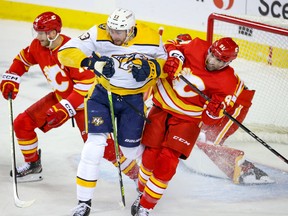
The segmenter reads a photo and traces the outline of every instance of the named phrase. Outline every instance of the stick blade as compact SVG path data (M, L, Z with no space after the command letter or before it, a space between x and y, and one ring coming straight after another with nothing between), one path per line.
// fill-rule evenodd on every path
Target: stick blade
M16 206L17 207L21 208L25 208L30 206L36 201L34 200L26 201L20 200L17 196L15 197L14 198L14 202Z

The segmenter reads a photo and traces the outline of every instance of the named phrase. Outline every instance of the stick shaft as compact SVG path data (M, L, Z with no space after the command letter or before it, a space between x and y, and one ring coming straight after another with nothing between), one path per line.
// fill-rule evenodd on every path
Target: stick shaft
M18 191L18 187L16 173L16 164L15 145L14 130L14 126L13 119L14 121L13 112L12 93L10 93L8 97L9 104L10 120L10 132L11 138L11 151L12 177L13 189L14 203L17 207L22 208L31 206L34 202L35 200L28 201L24 201L19 199Z
M114 147L115 149L116 159L118 166L118 170L120 187L122 202L125 208L126 203L125 202L125 196L123 180L122 176L121 167L121 163L120 161L121 159L119 151L119 148L117 136L117 130L115 122L114 108L113 105L112 95L111 91L107 91L108 95L109 105L111 116L112 125L113 129Z
M224 115L226 116L241 128L251 136L257 141L267 148L269 150L284 162L288 164L288 160L264 141L260 138L254 133L237 120L224 110ZM197 93L202 97L209 102L211 99L197 88L196 86L186 79L183 75L179 75L179 78L185 82L188 85Z

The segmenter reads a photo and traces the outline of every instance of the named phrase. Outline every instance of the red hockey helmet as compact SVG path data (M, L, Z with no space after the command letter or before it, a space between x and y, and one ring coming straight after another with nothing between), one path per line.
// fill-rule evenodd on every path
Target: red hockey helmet
M59 33L61 31L62 23L61 18L56 14L52 12L45 12L37 16L33 23L33 27L35 31L41 31L48 32L54 30L55 30Z
M214 56L220 60L225 62L229 62L235 59L236 58L239 51L239 48L237 44L229 37L225 37L216 41L211 45L210 50Z

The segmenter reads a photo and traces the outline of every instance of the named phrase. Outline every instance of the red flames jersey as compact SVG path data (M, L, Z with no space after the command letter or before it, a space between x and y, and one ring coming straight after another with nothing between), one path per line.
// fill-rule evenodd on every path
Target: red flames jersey
M33 40L29 46L21 50L19 54L14 59L9 71L17 74L21 76L28 71L31 66L35 65L39 65L42 71L48 82L57 96L60 101L63 98L67 99L75 108L82 108L83 100L84 96L90 88L94 81L95 76L93 72L89 70L87 71L82 71L77 68L62 67L57 58L58 49L68 41L71 39L66 36L61 34L60 36L63 40L60 46L52 50L41 46L40 42L36 39Z
M217 71L207 71L205 68L205 61L208 50L210 46L209 43L198 38L196 38L189 43L177 46L177 49L181 51L185 58L181 73L187 80L196 86L206 95L210 98L225 102L227 109L234 104L238 96L244 88L244 84L234 72L233 68L229 66ZM161 107L168 112L180 118L190 120L202 120L207 122L211 120L204 111L206 101L181 79L177 78L172 81L168 78L164 79L159 79L157 84L154 88L154 96L153 101L157 106Z

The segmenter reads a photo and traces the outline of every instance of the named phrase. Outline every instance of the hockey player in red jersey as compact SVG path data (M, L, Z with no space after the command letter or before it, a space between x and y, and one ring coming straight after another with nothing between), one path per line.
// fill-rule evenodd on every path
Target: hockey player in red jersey
M145 147L140 168L138 180L138 185L140 193L138 197L131 207L131 215L146 216L155 206L161 198L170 181L174 175L179 162L179 158L184 159L188 158L198 137L202 123L209 125L215 124L221 120L223 116L223 109L228 110L232 108L239 95L244 88L244 84L234 72L233 68L229 66L230 62L236 58L238 53L238 45L230 38L223 38L218 41L214 42L212 46L207 42L198 38L186 42L182 46L177 46L177 42L170 43L166 45L168 54L168 58L164 66L164 70L169 76L165 79L159 79L156 86L153 89L153 100L154 106L151 108L148 117L152 124L146 124L143 134L142 142ZM181 79L179 78L178 73L195 85L206 95L211 98L210 102L206 101ZM218 42L217 49L213 49L214 44Z
M229 117L224 116L218 123L213 125L209 125L203 124L201 130L198 140L196 143L197 147L205 153L223 173L235 183L238 184L265 184L274 182L266 173L257 167L249 161L245 159L245 154L243 151L232 148L224 144L227 138L233 134L239 127L238 125L228 118ZM252 100L255 92L254 90L250 90L245 86L243 90L236 101L232 109L227 112L239 122L242 123L246 116L252 103ZM200 173L204 173L209 175L209 171L210 167L201 166L201 170L194 170ZM193 163L193 155L190 159L189 163Z
M197 148L193 151L191 156L184 162L188 167L199 173L202 173L206 175L219 177L230 178L235 184L265 184L274 182L267 174L245 158L245 153L240 150L232 148L224 144L227 138L233 134L239 128L237 124L232 121L228 117L224 116L217 124L209 125L203 124L201 128L200 134L196 143ZM246 85L237 99L233 107L229 111L230 115L237 119L238 122L242 123L246 116L252 104L252 100L255 92L255 90L249 90ZM177 46L183 45L192 40L191 36L188 34L179 34L175 41L171 41L171 43ZM168 64L166 64L166 67L170 67L170 70L177 70L180 60L175 59ZM211 167L206 161L207 155L214 163L215 167ZM151 107L151 99L148 99L146 103ZM219 168L220 173L214 171ZM149 97L149 93L146 97Z
M253 164L245 159L244 152L224 145L224 143L228 137L232 135L239 127L239 126L227 117L225 116L216 124L210 125L202 124L201 130L196 146L204 152L226 176L232 180L235 184L241 183L246 184L244 183L250 184L273 183L274 181L269 178L267 174ZM255 90L249 90L246 85L237 99L234 105L231 109L227 110L229 114L239 121L241 124L244 120L252 104L252 100L255 92ZM182 34L177 36L176 41L171 43L180 46L192 40L190 34ZM208 165L206 169L202 162L201 168L197 169L195 164L194 170L197 172L211 175L208 169L212 169ZM219 49L221 42L221 40L211 46L211 51ZM197 156L197 158L190 157L189 162L190 164L202 157ZM178 65L177 60L174 64L175 70L176 71L175 65ZM197 154L197 151L192 152ZM211 146L212 143L215 146ZM220 60L221 56L219 56Z
M84 108L83 104L85 96L95 80L95 74L89 70L79 70L78 68L64 67L58 62L57 54L59 47L63 45L71 39L68 36L61 34L62 22L60 17L56 14L52 12L44 12L36 17L33 23L33 27L37 34L36 38L32 41L30 45L21 51L15 58L9 69L3 74L0 86L4 99L10 98L15 99L19 90L20 81L23 74L27 72L31 66L39 64L43 74L51 86L53 91L43 97L17 116L14 122L14 128L18 143L25 160L25 164L16 168L16 176L21 181L36 181L42 179L41 172L42 170L40 148L38 151L38 137L35 131L36 127L45 133L65 123L68 119L73 117L77 124L84 143L87 138L85 131ZM120 159L125 165L121 166L123 172L133 179L137 178L139 168L135 161L124 158ZM105 151L105 158L113 163L116 162L113 140L108 139L108 145Z

